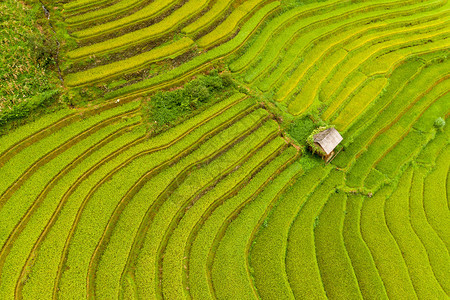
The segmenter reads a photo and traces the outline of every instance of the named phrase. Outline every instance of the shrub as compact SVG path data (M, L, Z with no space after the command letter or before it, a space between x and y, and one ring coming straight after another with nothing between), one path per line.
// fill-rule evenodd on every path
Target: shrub
M314 123L310 117L307 116L296 120L289 126L288 131L289 135L293 138L301 145L305 145L305 142L307 138L310 134L316 127Z
M206 76L202 76L187 83L183 88L165 92L157 92L151 99L147 109L149 113L149 120L154 129L158 131L175 124L180 119L192 113L207 103L212 101L219 96L219 92L225 91L227 88L232 87L233 83L227 76L219 75L216 69Z
M437 118L434 122L434 126L439 129L443 129L441 128L445 127L446 123L444 119L441 117Z
M0 131L5 132L39 115L45 111L46 107L55 103L59 95L57 84L58 80L55 71L55 59L58 45L50 32L47 19L43 19L42 6L37 2L29 2L25 3L11 0L0 1L0 11L2 11L0 18L0 39L1 43L0 52Z
M11 107L0 111L0 127L5 126L8 122L17 120L22 119L30 115L31 113L39 108L42 108L54 103L59 95L59 90L48 90L34 96Z

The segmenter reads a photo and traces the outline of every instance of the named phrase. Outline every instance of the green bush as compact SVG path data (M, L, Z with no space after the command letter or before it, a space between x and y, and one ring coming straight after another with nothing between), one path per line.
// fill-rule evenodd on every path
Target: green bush
M293 138L301 145L306 145L305 141L311 133L316 127L316 126L312 120L312 119L307 116L305 116L305 117L297 119L289 126L288 131L289 135Z
M441 117L437 118L434 122L434 126L439 129L443 129L441 128L445 127L446 123L444 119Z
M6 124L10 121L18 120L26 117L32 112L39 108L45 107L56 101L59 95L59 90L49 90L35 95L31 98L27 99L27 101L19 102L18 104L14 105L8 109L0 110L0 128Z
M156 130L160 130L174 124L181 118L188 115L219 96L219 93L224 91L229 88L233 88L233 82L226 76L219 75L216 69L210 75L202 76L187 83L183 88L172 91L164 92L159 92L152 97L148 105L149 117L151 124Z
M51 104L57 97L55 82L57 82L56 73L52 72L54 65L57 49L56 40L48 34L47 20L40 20L43 15L41 5L37 2L29 7L18 1L8 0L0 2L0 39L1 43L0 52L0 127L8 122L24 118L37 108Z

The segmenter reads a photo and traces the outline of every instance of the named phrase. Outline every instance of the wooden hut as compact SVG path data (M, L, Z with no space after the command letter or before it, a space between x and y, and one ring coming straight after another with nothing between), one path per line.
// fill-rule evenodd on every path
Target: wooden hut
M310 148L314 153L318 153L324 160L328 162L334 155L334 150L336 147L343 139L342 137L336 129L332 127L328 128L322 128L314 131L308 140L308 145L309 143Z

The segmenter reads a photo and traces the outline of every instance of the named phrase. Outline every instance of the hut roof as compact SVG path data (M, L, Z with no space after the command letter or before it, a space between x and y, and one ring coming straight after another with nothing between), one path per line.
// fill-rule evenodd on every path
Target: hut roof
M319 133L314 135L314 142L320 145L320 147L324 150L327 155L331 153L334 149L343 139L341 135L339 133L335 128L329 128Z

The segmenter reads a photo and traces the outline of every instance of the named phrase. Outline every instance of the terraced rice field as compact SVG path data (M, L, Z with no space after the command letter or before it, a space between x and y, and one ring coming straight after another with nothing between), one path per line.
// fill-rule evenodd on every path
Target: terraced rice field
M57 10L54 17L75 43L63 45L60 55L65 88L75 91L97 89L99 96L86 107L61 109L0 137L0 299L214 299L447 299L450 295L450 175L450 126L437 129L433 122L440 117L448 122L450 111L450 3L446 0L370 0L284 1L256 0L79 0L64 2L47 0L44 4ZM239 88L159 134L149 131L145 105L157 91L175 89L213 68L229 74ZM286 121L306 119L333 125L344 137L337 156L328 164L313 156L287 131Z

